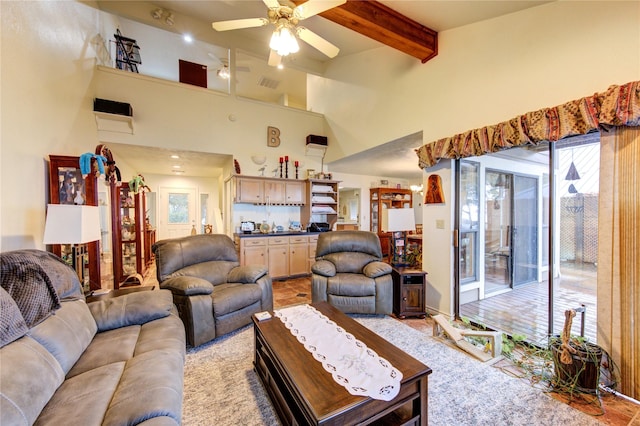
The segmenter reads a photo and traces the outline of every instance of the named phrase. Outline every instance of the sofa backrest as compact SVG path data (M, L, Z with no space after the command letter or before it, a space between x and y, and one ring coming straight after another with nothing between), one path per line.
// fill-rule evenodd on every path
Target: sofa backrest
M53 254L37 250L20 250L0 254L0 304L2 308L0 315L0 366L0 424L32 424L63 381L66 374L80 357L96 334L97 326L86 303L75 271Z
M333 263L336 267L336 272L341 273L361 273L364 267L368 264L374 261L380 261L382 257L380 242L376 234L368 231L331 231L319 234L316 249L316 260L324 259Z
M234 243L228 236L221 234L201 234L187 237L157 241L153 246L156 263L157 278L160 283L173 276L192 276L205 279L215 285L225 282L229 271L239 265L238 258Z

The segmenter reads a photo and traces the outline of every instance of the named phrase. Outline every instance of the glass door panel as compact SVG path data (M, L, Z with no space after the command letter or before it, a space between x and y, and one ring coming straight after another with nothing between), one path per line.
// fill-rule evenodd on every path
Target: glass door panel
M538 209L537 178L517 175L514 175L514 222L512 240L513 249L512 253L513 257L513 285L515 286L537 281L538 277L538 238L537 225Z
M484 243L485 249L485 295L501 291L508 290L511 286L511 240L512 218L512 175L496 171L487 170L485 181L485 239Z

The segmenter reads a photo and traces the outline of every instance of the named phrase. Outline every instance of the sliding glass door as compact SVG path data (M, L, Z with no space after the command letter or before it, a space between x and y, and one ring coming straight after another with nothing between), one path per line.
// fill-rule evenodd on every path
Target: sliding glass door
M549 333L558 334L562 330L566 309L585 309L584 336L594 343L596 335L596 282L598 220L599 135L593 134L527 149L517 148L475 158L471 162L460 160L456 177L459 181L456 220L458 234L456 284L457 296L456 315L510 334L524 334L530 342L545 342ZM467 250L465 225L468 221L470 200L479 207L479 230L475 235L478 250ZM478 181L477 201L464 190ZM580 313L572 332L580 333ZM465 266L476 263L478 271L474 274ZM469 256L478 256L476 261Z

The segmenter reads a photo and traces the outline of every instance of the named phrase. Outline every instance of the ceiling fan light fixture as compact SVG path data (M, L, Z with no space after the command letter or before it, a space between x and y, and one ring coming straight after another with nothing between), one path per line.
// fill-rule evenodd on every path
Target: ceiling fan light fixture
M295 29L292 29L286 20L283 22L279 23L271 38L270 44L270 48L276 51L281 56L286 56L292 53L295 53L299 51L299 45L294 34Z
M225 79L225 80L230 78L230 72L229 67L225 64L224 66L217 71L217 74L220 78Z

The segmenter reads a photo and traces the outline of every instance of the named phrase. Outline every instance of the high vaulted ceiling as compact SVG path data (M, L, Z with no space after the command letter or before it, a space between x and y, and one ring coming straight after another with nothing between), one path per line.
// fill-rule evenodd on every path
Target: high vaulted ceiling
M361 15L358 22L354 17L350 29L324 18L325 14L336 15L336 11L329 11L302 21L305 27L339 47L338 58L381 47L385 44L393 46L402 37L407 38L405 18L436 33L523 10L549 2L549 0L524 1L444 0L380 0L381 8L362 10L365 0L354 0L355 5L345 5ZM178 0L140 1L97 0L99 7L106 11L145 23L160 26L151 16L153 10L159 8L176 14L175 24L164 29L177 32L189 30L179 17L186 17L206 28L204 36L221 46L239 46L264 58L265 66L269 51L268 44L273 29L269 26L242 29L218 33L210 27L213 21L266 17L267 8L262 0ZM380 175L405 179L419 179L421 175L413 150L422 143L414 134L337 161L329 165L332 170L365 175L371 174L371 170L377 170ZM301 43L301 50L291 59L306 69L311 69L315 63L317 69L330 59L305 43ZM156 160L152 163L126 153L126 145L121 145L118 152L130 159L130 163L142 173L168 174L172 166ZM393 39L382 43L359 33L365 25L370 31L382 33ZM416 57L416 61L428 60L429 55L413 54L404 52ZM387 9L391 9L394 18L381 16ZM393 157L404 160L389 162L389 152L394 152ZM241 65L257 69L258 65L242 64ZM341 19L351 19L340 11ZM425 41L425 45L433 44L434 39ZM370 25L361 16L370 17ZM387 25L386 29L380 31L380 24ZM293 0L298 4L304 0ZM399 44L407 43L406 39ZM288 0L278 0L282 3Z

